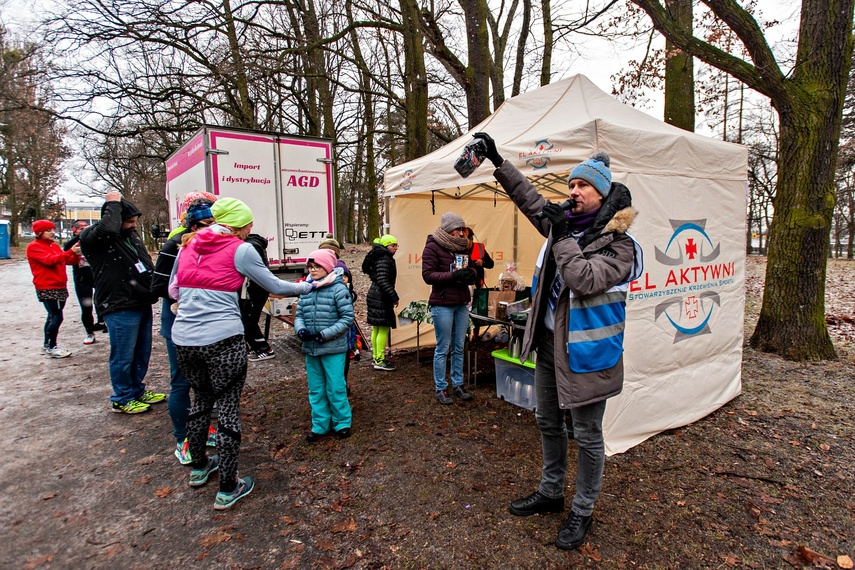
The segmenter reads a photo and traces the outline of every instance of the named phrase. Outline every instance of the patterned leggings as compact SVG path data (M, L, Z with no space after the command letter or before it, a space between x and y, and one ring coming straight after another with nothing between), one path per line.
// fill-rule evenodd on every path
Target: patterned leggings
M241 437L239 414L240 397L246 379L247 365L247 350L243 335L236 335L206 346L197 347L176 345L179 367L188 379L194 394L187 425L187 437L194 468L202 468L207 460L205 450L211 411L216 403L218 414L217 448L220 462L220 491L229 492L235 488L238 469L238 459Z

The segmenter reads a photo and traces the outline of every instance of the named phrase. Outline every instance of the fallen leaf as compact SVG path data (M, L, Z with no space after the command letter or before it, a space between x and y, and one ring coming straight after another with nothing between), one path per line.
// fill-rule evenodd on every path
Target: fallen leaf
M347 532L355 532L357 529L355 520L352 518L347 521L343 521L335 524L332 529L332 532L336 533Z
M151 482L152 478L151 476L143 476L133 481L137 484L147 484Z
M824 443L819 446L823 451L830 451L830 445Z
M732 567L736 567L740 565L740 558L736 555L731 553L724 557L724 563L728 566Z
M602 562L602 556L598 550L585 543L579 550L582 555L587 557L591 559L596 562Z
M794 440L790 440L789 443L790 445L795 446L799 446L802 444L799 442Z
M446 462L446 468L451 469L452 469L456 468L458 464L451 462Z
M172 490L170 487L162 487L157 489L154 493L157 497L164 498L171 494Z
M440 516L439 513L434 512L429 515L430 520L435 520Z
M49 500L54 498L58 495L55 493L51 493L43 496L42 495L42 500Z
M294 524L298 521L292 517L287 515L285 516L280 517L280 519L283 523L290 524Z
M126 449L122 449L118 452L121 454L126 454Z
M333 511L337 512L341 512L342 510L342 505L337 501L333 501L330 505L330 509Z
M837 557L837 564L840 568L845 569L852 569L855 565L850 557L846 555L841 555Z
M686 501L677 501L677 506L678 506L682 507L686 505Z
M56 554L50 554L48 555L44 555L34 559L28 561L24 564L23 568L27 569L31 569L36 568L45 564L52 561Z
M210 556L210 552L207 551L203 551L197 556L195 560L197 561L201 561Z
M802 545L799 545L798 550L801 557L807 562L811 564L829 564L834 562L834 560L827 556L822 554Z
M199 546L203 548L208 548L216 544L217 544L229 541L233 537L225 532L220 531L215 533L208 535L199 540Z

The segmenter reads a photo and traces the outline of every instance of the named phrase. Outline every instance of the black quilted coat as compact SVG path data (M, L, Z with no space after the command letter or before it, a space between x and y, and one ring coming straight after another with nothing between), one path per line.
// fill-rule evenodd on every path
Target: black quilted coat
M379 244L374 244L372 249L367 255L366 261L363 265L363 271L371 278L371 284L366 297L367 309L367 321L370 325L385 326L396 328L397 321L393 305L398 302L399 297L395 289L397 274L396 263L390 250Z

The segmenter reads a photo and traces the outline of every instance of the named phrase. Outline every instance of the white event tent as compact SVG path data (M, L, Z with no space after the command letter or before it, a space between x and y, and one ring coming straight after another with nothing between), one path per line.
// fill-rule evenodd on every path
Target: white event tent
M429 154L386 171L385 195L388 199L389 231L401 244L397 254L399 310L412 301L427 299L430 289L421 279L421 254L427 237L438 225L444 211L460 213L496 262L496 268L487 272L487 286L495 286L508 263L514 262L528 283L543 239L517 210L496 182L489 161L464 180L452 167L473 132L486 131L496 140L500 154L523 172L549 200L566 200L566 178L570 169L599 150L610 154L613 179L629 187L638 216L631 232L644 250L645 274L631 285L627 303L628 317L625 338L625 383L623 393L608 402L605 421L607 454L620 453L658 432L692 423L740 394L743 332L747 150L742 146L718 141L676 128L615 100L580 74L509 99L470 133ZM394 347L415 346L416 325L401 326L393 332ZM420 325L421 346L435 343L431 326Z

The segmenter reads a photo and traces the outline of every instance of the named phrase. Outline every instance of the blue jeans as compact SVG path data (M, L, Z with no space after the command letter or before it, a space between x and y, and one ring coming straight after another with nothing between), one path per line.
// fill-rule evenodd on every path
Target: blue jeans
M173 434L177 442L181 443L187 436L187 420L191 404L190 389L190 382L180 369L177 358L177 349L171 338L171 332L175 317L170 308L170 299L163 299L161 315L161 335L165 340L170 369L170 391L168 399L168 410L173 426Z
M463 382L463 367L464 345L468 330L469 316L467 304L451 306L431 306L431 312L436 340L436 345L433 363L433 373L436 391L448 389L448 383L445 378L449 352L451 356L451 363L450 378L454 387L461 386Z
M63 311L66 301L51 300L42 302L47 312L47 316L44 327L44 346L48 348L53 348L57 346L57 337L60 326L63 321Z
M537 365L535 371L535 385L537 406L535 414L541 433L543 460L541 480L538 491L549 498L563 497L568 455L568 425L577 445L576 491L572 504L572 511L584 516L590 515L602 488L605 455L602 422L606 404L605 400L566 411L560 408L555 378L553 336L549 334L543 336L537 344Z
M152 344L152 310L149 306L111 312L104 316L110 339L110 349L109 366L113 392L111 401L121 404L142 397L145 390L144 378L147 373Z

